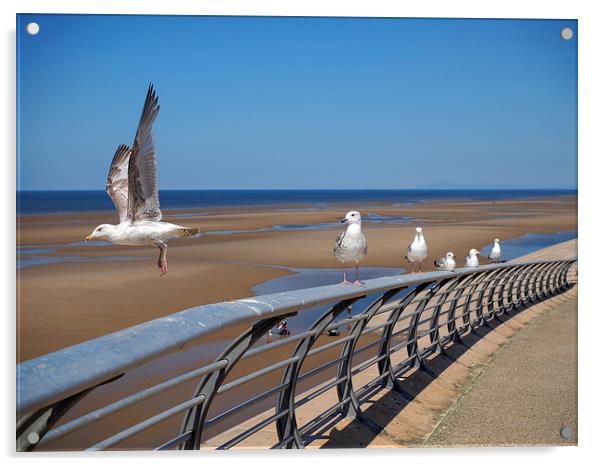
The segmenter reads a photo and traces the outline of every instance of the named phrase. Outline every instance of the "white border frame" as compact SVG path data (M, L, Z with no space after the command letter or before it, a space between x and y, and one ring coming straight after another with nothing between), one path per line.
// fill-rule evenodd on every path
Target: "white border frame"
M2 219L0 233L3 260L0 279L5 306L3 306L6 356L3 360L5 379L2 389L4 405L1 436L3 451L11 463L17 458L27 462L39 457L50 464L87 461L105 465L108 457L127 459L156 464L177 456L179 462L212 462L229 463L243 460L262 463L275 461L300 464L311 456L311 460L325 463L334 457L367 462L372 455L381 456L380 461L418 461L422 462L462 461L463 466L487 462L487 466L542 460L551 465L584 462L598 457L600 402L596 394L601 376L595 372L599 366L595 353L600 327L594 320L599 310L594 301L594 283L596 258L588 258L587 254L600 254L595 247L601 210L599 206L602 150L599 136L602 132L601 109L602 66L599 57L602 52L602 24L595 8L596 1L518 0L492 1L459 0L451 1L395 2L383 0L290 0L286 1L266 0L168 0L55 0L51 2L39 0L5 0L0 3L3 45L1 49L3 69L1 91L5 107L0 115L4 153L2 159ZM579 51L579 156L579 247L582 253L580 264L579 373L579 447L484 449L435 449L339 450L334 451L215 453L178 452L166 455L140 452L88 454L78 453L33 454L14 454L15 358L15 179L15 16L16 12L152 14L310 16L453 17L494 18L538 18L579 19Z

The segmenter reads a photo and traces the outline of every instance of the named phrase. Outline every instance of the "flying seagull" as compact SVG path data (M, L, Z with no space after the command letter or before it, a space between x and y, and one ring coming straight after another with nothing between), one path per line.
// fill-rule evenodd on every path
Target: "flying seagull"
M491 262L496 263L496 262L500 262L501 254L500 239L496 238L495 237L493 246L488 256Z
M105 189L115 205L119 218L119 225L103 224L97 226L91 234L86 237L86 241L97 239L106 240L115 244L132 246L155 245L159 250L158 265L161 277L167 273L167 245L165 241L169 239L195 236L199 233L198 229L185 227L161 221L162 215L159 204L159 198L156 177L156 160L152 132L152 126L160 109L153 85L150 83L132 148L122 144L118 147L111 163Z
M469 250L468 256L466 256L465 261L465 267L475 267L479 266L479 263L477 255L481 254L480 253L479 251L473 248Z
M336 259L343 264L348 263L355 263L356 276L353 285L359 286L365 284L359 280L359 264L368 251L366 239L361 230L361 214L357 211L348 211L341 223L346 224L347 228L337 236L333 252ZM344 270L342 284L348 284Z
M422 233L422 228L418 226L415 230L416 234L413 240L410 244L407 249L407 253L405 259L412 264L412 273L414 273L414 263L417 262L419 263L419 271L422 272L421 267L421 262L426 258L427 254L427 245L424 237Z
M442 270L452 271L456 268L455 255L451 252L447 252L443 258L434 261L435 268Z

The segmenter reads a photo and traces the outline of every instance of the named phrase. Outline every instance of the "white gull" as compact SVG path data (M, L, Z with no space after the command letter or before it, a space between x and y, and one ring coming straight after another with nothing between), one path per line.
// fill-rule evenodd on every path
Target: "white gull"
M500 262L501 256L501 250L500 241L497 237L496 239L495 237L493 246L488 256L488 257L493 263Z
M333 252L336 259L343 264L350 263L355 263L356 276L353 284L358 285L363 285L363 282L359 281L359 264L363 257L367 255L367 244L366 239L361 229L361 214L357 211L348 211L341 223L346 224L347 228L337 236ZM345 271L342 284L349 283L346 278Z
M473 248L469 250L468 256L466 256L465 261L465 267L475 267L479 266L479 263L477 255L480 255L479 251Z
M419 263L419 271L422 272L421 267L421 262L426 258L427 254L427 245L421 227L417 227L415 230L415 236L413 240L410 244L407 249L407 253L405 259L412 264L412 273L414 273L414 263L417 262Z
M185 227L161 221L162 215L159 205L159 198L156 177L156 161L152 130L152 125L159 111L158 99L151 83L148 89L142 112L132 148L122 144L118 147L111 164L106 184L106 190L115 205L119 218L119 225L103 224L97 226L91 234L86 237L86 241L97 239L106 240L119 245L135 246L154 245L159 249L158 265L161 277L167 273L167 245L165 241L169 239L194 236L198 234L198 229Z
M455 255L451 252L447 252L444 257L434 261L434 264L437 269L442 270L452 271L456 268Z

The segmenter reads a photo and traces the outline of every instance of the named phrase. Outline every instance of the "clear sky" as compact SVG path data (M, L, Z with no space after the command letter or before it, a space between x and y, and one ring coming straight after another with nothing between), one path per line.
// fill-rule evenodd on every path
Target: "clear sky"
M162 109L155 125L159 189L413 188L576 188L577 22L568 20L475 20L131 16L21 15L17 20L18 52L18 165L19 189L103 189L110 160L119 143L131 144L149 81L155 84ZM38 21L41 31L33 37L25 33L25 23ZM567 42L560 37L562 27L572 27L575 37Z

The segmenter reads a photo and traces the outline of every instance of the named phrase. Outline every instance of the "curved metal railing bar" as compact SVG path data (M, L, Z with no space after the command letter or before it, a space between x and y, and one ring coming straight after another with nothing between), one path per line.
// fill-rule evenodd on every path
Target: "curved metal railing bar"
M386 387L404 393L398 379L410 370L420 369L433 376L427 362L429 355L445 352L446 346L462 342L465 335L502 317L568 289L570 270L576 259L566 260L495 264L453 271L405 275L368 280L365 287L335 285L275 294L199 307L180 312L17 365L18 450L28 450L47 445L78 430L186 382L198 380L197 387L189 398L94 443L87 449L98 450L118 446L126 440L177 415L184 415L180 433L163 441L156 449L198 449L204 444L204 431L275 396L276 412L266 417L249 413L246 419L253 422L220 443L217 448L233 448L271 424L275 424L278 436L274 448L304 448L307 434L334 417L361 416L361 401L372 391ZM64 423L59 423L61 416L98 385L109 383L137 366L197 343L202 338L227 328L241 325L248 327L213 362L152 385ZM329 305L307 330L286 338L257 346L260 340L281 318L325 305ZM215 397L282 370L281 381L208 418ZM296 410L332 390L336 391L337 401L299 427ZM253 372L230 379L235 367L244 366L246 360L277 349L279 359ZM378 375L354 388L354 377L375 365ZM362 310L343 319L338 319L347 308L367 297L371 299ZM298 395L299 382L308 383L310 378L314 383L308 391ZM304 363L319 357L323 359L303 372ZM322 337L330 331L338 338L324 342ZM335 376L324 379L327 370L335 370ZM349 329L348 334L338 334L340 328ZM341 352L329 356L339 346Z

